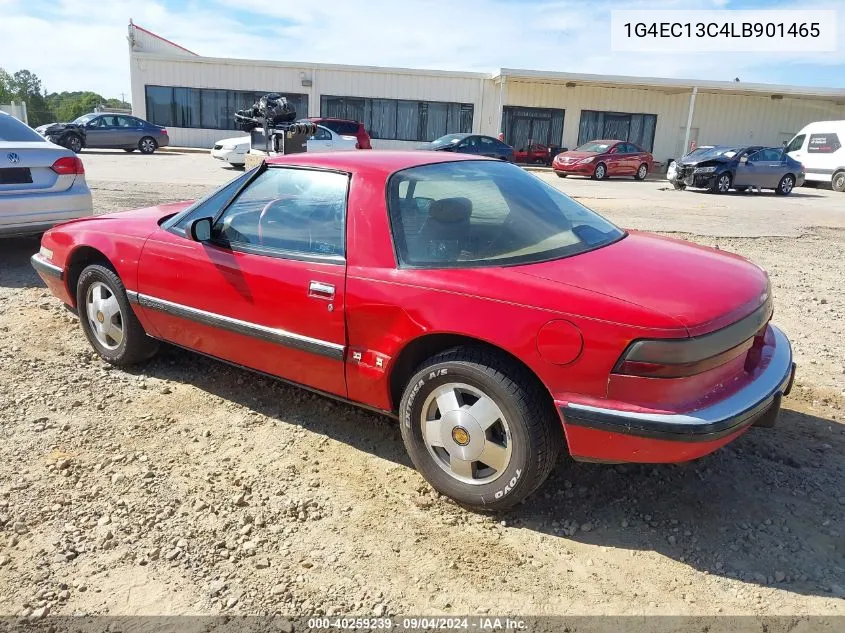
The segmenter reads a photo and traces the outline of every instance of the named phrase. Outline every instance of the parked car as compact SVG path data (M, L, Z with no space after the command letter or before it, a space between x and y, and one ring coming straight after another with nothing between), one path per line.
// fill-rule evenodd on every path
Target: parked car
M160 147L169 145L169 138L166 128L152 124L137 117L128 115L108 113L89 113L81 116L69 123L54 123L40 126L35 130L49 140L78 153L84 148L114 148L132 152L137 149L143 154L152 154Z
M801 130L787 145L785 151L789 157L802 163L806 173L806 181L814 183L830 183L833 190L839 192L845 192L845 132L845 120L841 121L826 121L810 123Z
M709 145L703 145L697 147L686 154L680 159L681 163L690 161L695 158L703 154L713 148L715 146ZM667 168L667 178L670 182L674 181L677 173L677 167L678 161L669 158Z
M489 136L466 133L456 133L443 136L425 146L425 149L436 151L454 152L494 158L510 162L514 162L514 151L512 147L497 139Z
M371 139L363 123L357 121L342 119L322 117L311 117L306 119L327 128L338 135L345 136L353 136L357 138L358 145L357 149L372 149Z
M691 187L707 189L714 193L725 193L732 189L741 192L751 187L762 189L774 189L777 195L789 195L795 186L802 186L806 174L802 164L786 155L782 148L718 146L678 166L673 184L677 190Z
M575 459L602 462L680 462L706 455L738 437L752 425L771 426L793 381L794 369L789 339L770 322L773 307L770 283L763 269L738 256L668 238L622 230L525 170L505 162L457 154L383 151L288 155L269 159L196 203L178 203L100 216L54 228L42 237L42 251L31 262L54 294L79 314L81 327L95 351L110 364L127 365L150 359L162 339L398 418L404 442L414 464L435 489L469 507L495 511L522 501L546 479L564 445Z
M93 211L92 196L86 181L82 161L71 151L47 141L32 129L11 115L0 110L0 236L26 235L41 232L62 221L92 215Z
M246 157L250 150L252 137L248 136L237 137L219 140L214 145L211 151L211 156L235 167L243 167L246 161Z
M533 143L524 148L514 149L514 162L532 164L551 165L553 159L558 153L567 151L567 148L563 148L537 143Z
M325 126L318 124L316 133L307 140L307 152L313 153L318 152L341 151L347 151L360 149L360 142L356 136L344 135L337 133Z
M558 176L577 175L586 176L599 180L614 176L632 176L639 181L645 179L653 166L653 158L651 154L634 144L626 141L612 140L595 140L584 144L574 150L560 153L555 157L552 166Z

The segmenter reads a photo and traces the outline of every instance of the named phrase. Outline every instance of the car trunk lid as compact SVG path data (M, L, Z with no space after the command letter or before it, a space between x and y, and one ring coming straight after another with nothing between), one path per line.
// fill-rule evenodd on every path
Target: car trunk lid
M73 185L76 174L59 175L51 167L59 158L75 155L48 142L14 142L0 141L0 196L30 192L37 193L47 193L65 191Z
M673 318L686 328L692 337L725 327L750 314L768 299L768 276L760 267L738 256L672 239L632 231L623 239L609 246L569 258L522 266L517 269L524 274L605 294Z

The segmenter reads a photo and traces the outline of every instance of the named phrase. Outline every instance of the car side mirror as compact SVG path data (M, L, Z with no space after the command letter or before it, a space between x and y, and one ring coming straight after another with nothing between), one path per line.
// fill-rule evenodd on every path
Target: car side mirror
M189 226L188 234L193 241L201 242L205 242L211 239L212 229L212 218L199 218L192 221Z
M744 156L740 158L740 162L743 163L747 163L748 161L748 157L746 156Z

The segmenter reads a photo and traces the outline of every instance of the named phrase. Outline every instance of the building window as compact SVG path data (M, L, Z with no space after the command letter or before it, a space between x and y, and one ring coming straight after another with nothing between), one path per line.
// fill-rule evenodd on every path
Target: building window
M146 85L147 120L154 124L167 127L235 130L234 112L249 107L262 96L271 91L233 91L227 90ZM308 117L308 94L282 93L292 107L296 110L298 119Z
M653 146L657 115L651 114L635 114L586 110L582 110L579 130L578 145L594 140L603 139L629 141L650 152L653 150Z
M562 141L565 111L561 109L552 109L510 106L504 106L502 116L502 130L505 136L504 140L516 150L522 152L527 150L529 146L539 144L554 148L560 148Z
M473 114L474 106L469 104L442 102L383 99L322 95L321 100L321 117L348 119L362 122L372 138L385 140L432 141L446 134L460 132L472 132Z

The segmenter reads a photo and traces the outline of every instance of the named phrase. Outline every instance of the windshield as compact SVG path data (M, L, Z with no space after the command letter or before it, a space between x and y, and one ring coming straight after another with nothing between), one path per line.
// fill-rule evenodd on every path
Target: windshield
M621 239L625 235L623 231L545 182L512 164L490 161L458 161L414 167L394 174L388 184L388 202L395 245L402 264L430 268L495 266L530 263L571 256L601 247Z
M596 153L603 153L607 151L613 144L613 143L592 141L584 144L574 150L576 151Z
M457 143L461 140L466 137L466 134L450 134L441 137L432 142L431 145L433 147L441 147Z
M84 125L98 115L94 114L85 114L75 119L72 123L80 125Z
M0 141L17 142L43 142L46 140L41 135L13 116L2 113L0 116Z
M744 148L728 147L716 147L704 152L701 157L709 159L720 157L729 158L729 159L735 157Z

